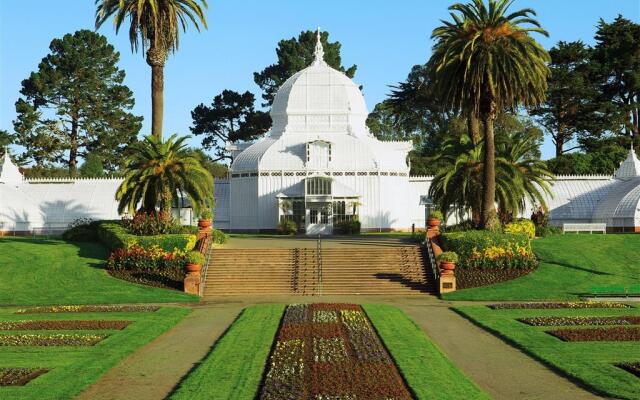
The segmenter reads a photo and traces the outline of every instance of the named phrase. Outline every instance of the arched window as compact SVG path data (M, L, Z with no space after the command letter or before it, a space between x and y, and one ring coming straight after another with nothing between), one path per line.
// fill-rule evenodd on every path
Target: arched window
M306 195L331 195L331 183L332 183L330 178L320 177L312 177L306 179Z
M314 168L326 168L328 167L332 157L331 152L331 143L325 141L319 140L307 143L307 166Z

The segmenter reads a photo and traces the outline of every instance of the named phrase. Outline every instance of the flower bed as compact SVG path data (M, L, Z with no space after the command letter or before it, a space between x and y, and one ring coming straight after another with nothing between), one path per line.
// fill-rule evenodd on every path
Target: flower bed
M15 314L26 314L49 313L83 313L106 312L154 312L161 308L159 306L137 305L64 305L60 306L40 306L17 310Z
M584 341L640 341L640 327L610 327L606 328L596 328L574 329L560 329L547 331L547 333L567 342Z
M41 375L45 374L49 370L45 369L23 368L0 368L0 386L23 386L27 384L27 383Z
M378 399L395 399L399 400L412 398L392 360L374 330L364 312L359 306L350 304L325 304L291 305L287 307L269 361L268 370L263 380L259 397L263 400L300 399L323 400Z
M627 363L617 364L618 367L623 369L631 373L640 378L640 362L630 362L632 363Z
M583 302L535 302L513 303L499 303L486 306L494 310L505 309L579 309L602 308L630 308L630 306L623 303L613 302L604 302L587 301Z
M468 269L459 269L455 271L457 289L464 289L485 286L515 279L533 272L536 269L512 268L505 269L487 268L480 268Z
M130 321L107 320L44 320L40 321L36 320L29 320L27 321L0 321L0 330L121 330L127 327L130 323Z
M564 317L552 316L545 316L543 317L539 317L519 318L518 321L533 326L571 326L594 325L636 325L640 324L640 316L606 316L602 317L568 316Z
M92 346L106 338L109 335L101 335L85 334L81 335L77 334L52 334L48 335L32 334L16 334L14 335L0 335L0 346Z

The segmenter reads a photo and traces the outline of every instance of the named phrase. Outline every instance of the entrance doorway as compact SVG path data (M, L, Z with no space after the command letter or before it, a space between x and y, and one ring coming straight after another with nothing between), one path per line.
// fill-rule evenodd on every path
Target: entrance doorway
M306 235L329 235L333 233L333 228L331 210L329 205L319 204L317 205L308 205L307 212L308 214L306 220L307 221L306 230Z

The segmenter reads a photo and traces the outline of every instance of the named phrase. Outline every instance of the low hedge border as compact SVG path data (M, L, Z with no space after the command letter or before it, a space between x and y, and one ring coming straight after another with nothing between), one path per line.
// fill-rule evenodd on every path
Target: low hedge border
M97 236L111 251L120 248L126 248L131 244L136 243L146 248L156 245L167 252L171 252L178 248L181 251L191 251L195 246L197 238L196 234L167 234L148 236L139 236L128 233L126 229L118 222L114 221L100 221L95 224Z

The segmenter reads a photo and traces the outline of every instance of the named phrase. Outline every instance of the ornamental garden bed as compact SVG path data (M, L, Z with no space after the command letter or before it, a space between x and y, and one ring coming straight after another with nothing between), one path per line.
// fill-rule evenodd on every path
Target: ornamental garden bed
M0 386L23 386L34 379L48 372L48 369L22 368L0 368Z
M150 269L128 270L116 270L108 269L107 272L112 276L116 278L135 283L155 287L183 291L185 273L182 268L169 268L167 269L156 270Z
M462 268L455 271L456 281L456 285L458 289L465 289L486 286L515 279L526 275L536 270L532 268L497 269L491 268L463 269Z
M487 307L495 310L520 309L591 309L606 308L610 309L629 308L632 306L623 303L613 302L604 302L586 301L584 302L534 302L512 303L501 303L488 305Z
M0 330L121 330L127 327L131 321L105 320L26 320L24 321L0 321Z
M640 324L640 316L605 316L601 317L579 316L547 316L545 317L533 317L519 318L518 321L533 326L562 326L603 325L636 325Z
M640 378L640 362L633 362L629 363L621 363L616 365L620 368L621 368L626 371L629 372L639 378Z
M412 399L412 395L406 386L395 365L360 306L348 304L311 304L309 305L291 305L287 307L268 362L269 367L264 377L259 397L262 400L301 399Z
M109 336L105 334L93 335L95 334L60 334L56 333L47 335L37 334L24 334L0 335L0 346L92 346Z
M137 305L61 305L59 306L43 306L33 307L17 310L14 314L28 314L51 313L92 313L101 312L99 313L108 312L154 312L160 309L160 306Z
M598 328L561 329L547 331L547 333L560 339L567 342L601 341L613 341L617 342L622 341L640 341L640 327L602 327Z

